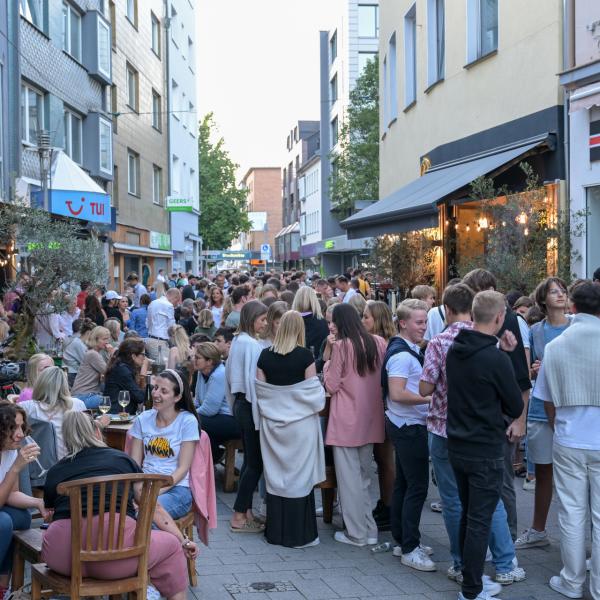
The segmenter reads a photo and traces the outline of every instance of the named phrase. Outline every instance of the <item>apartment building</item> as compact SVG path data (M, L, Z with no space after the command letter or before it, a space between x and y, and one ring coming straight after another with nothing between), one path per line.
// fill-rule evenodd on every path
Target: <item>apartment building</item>
M304 250L303 255L311 255L312 262L322 265L323 272L328 274L343 273L346 268L357 265L360 255L364 250L366 239L349 240L339 223L340 217L331 211L335 208L329 200L329 183L335 172L335 157L338 152L342 125L345 120L351 92L367 61L376 57L378 51L379 27L379 4L377 0L341 0L340 5L339 19L333 28L320 34L321 161L320 172L320 184L322 208L320 212L320 229L322 236L320 243ZM367 202L377 198L365 198Z
M113 234L112 252L109 269L110 285L118 290L122 288L129 273L136 272L144 283L152 284L159 269L171 270L172 264L171 238L168 214L165 205L166 192L169 188L169 139L167 114L166 73L166 29L163 0L108 0L112 33L112 55L113 83L110 94L111 110L113 116L114 164L113 204L116 209L116 230Z
M198 123L196 95L196 66L195 62L196 18L195 2L188 0L170 0L167 4L169 13L166 39L167 43L166 48L168 99L168 128L169 182L166 203L166 207L170 215L170 230L173 255L173 271L198 272L201 241L198 231L199 202L198 143ZM157 97L155 102L162 102Z
M497 188L504 184L516 191L525 187L525 176L517 164L525 160L547 188L547 198L556 205L564 200L565 177L563 92L556 76L563 68L562 44L563 12L561 0L531 0L524 3L517 0L467 0L458 3L441 0L380 0L379 68L380 72L380 200L341 222L351 238L425 230L438 240L438 285L442 285L455 270L465 236L485 248L485 228L477 225L480 207L470 200L470 185L478 176L492 177Z
M300 251L303 269L312 269L320 263L318 257L322 235L322 209L321 176L322 161L320 153L317 151L301 166L298 173L299 185L299 197L301 205L300 224L300 235L301 247Z
M574 236L571 240L576 251L571 264L573 273L580 277L590 277L600 265L600 163L600 10L597 2L593 0L571 0L565 3L565 69L560 75L560 82L566 90L568 105L569 154L568 158L570 207L573 213L583 215L585 220L583 234Z

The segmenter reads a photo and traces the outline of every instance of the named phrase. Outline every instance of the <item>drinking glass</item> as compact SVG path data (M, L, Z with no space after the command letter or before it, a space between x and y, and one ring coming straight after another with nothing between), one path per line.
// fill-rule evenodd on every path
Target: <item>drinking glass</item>
M121 390L120 392L119 390L118 401L119 404L122 408L124 413L126 408L129 405L130 401L130 395L129 391L125 390Z
M111 407L111 400L109 396L102 396L101 399L100 403L98 408L102 414L106 414L110 411Z
M47 474L48 470L48 469L43 468L41 464L37 458L34 459L40 470L39 474L37 475L38 479L43 477ZM23 440L23 445L36 444L37 446L37 442L30 436L26 436Z

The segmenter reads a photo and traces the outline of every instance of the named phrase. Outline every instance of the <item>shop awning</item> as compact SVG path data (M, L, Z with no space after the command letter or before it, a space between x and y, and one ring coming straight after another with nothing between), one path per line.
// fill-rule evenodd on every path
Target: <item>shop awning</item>
M115 242L113 246L115 253L128 254L153 257L165 257L172 258L173 255L172 251L154 249L141 246L127 244L123 243Z
M274 238L278 238L290 233L294 232L298 232L300 231L300 227L299 222L295 222L285 227L281 230L279 232Z
M543 145L553 143L553 136L545 134L536 138L531 138L511 145L509 149L504 147L434 167L425 174L386 197L376 202L341 222L341 226L346 230L349 238L371 237L389 233L398 233L423 229L438 226L438 202L468 185L480 176L489 175L494 176L507 169L533 150Z

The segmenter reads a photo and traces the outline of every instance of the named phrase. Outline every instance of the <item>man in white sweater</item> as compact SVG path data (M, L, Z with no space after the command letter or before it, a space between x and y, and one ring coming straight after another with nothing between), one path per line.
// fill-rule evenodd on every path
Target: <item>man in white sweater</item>
M559 503L559 522L561 538L561 554L564 566L559 576L551 577L549 584L552 589L569 598L582 598L586 572L585 540L588 514L592 524L592 558L590 562L590 590L592 598L600 598L600 434L600 313L600 284L586 281L574 285L570 290L571 309L575 315L568 330L547 345L536 385L536 396L545 401L545 409L554 432L553 458L555 487Z

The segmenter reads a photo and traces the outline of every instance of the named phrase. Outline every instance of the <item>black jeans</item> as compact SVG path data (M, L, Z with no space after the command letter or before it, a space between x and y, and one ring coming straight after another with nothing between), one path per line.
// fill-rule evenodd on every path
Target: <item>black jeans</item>
M252 508L252 498L263 471L263 466L261 453L259 433L255 428L251 403L246 400L244 394L236 394L233 411L240 428L244 454L243 464L241 469L237 495L234 505L234 511L243 513Z
M507 517L509 528L513 541L515 541L518 535L517 520L516 492L514 485L514 457L516 444L507 440L505 445L504 466L504 477L502 491L502 499L507 513Z
M401 546L403 554L412 552L420 543L420 533L419 528L422 509L427 497L429 481L429 459L427 430L425 425L405 425L399 428L386 418L386 427L388 435L394 445L396 470L391 509L391 525L392 535L396 541Z
M454 472L462 509L460 528L459 546L462 554L462 570L463 578L462 591L465 598L474 599L483 590L482 581L486 552L488 547L492 517L501 496L504 474L504 458L488 459L460 455L449 450L449 458Z
M201 424L202 428L209 436L211 443L211 448L213 459L218 455L219 447L229 440L241 438L241 432L239 424L235 417L231 415L221 414L210 416L201 416Z

